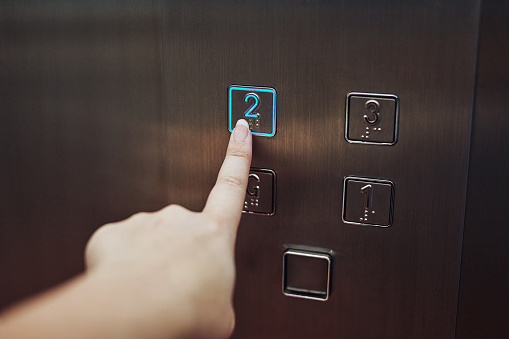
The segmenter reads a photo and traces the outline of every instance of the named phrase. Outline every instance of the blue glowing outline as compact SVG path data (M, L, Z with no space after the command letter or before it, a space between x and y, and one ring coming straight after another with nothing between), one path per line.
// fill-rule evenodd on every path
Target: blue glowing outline
M258 92L265 92L272 93L273 98L272 117L272 133L252 132L253 135L266 136L271 137L275 135L276 131L276 89L269 87L257 87L234 85L230 85L228 92L228 116L229 124L228 128L231 133L233 131L232 110L232 91L234 90Z

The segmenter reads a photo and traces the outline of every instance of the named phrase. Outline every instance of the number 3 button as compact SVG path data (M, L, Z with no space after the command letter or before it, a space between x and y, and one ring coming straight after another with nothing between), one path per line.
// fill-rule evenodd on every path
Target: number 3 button
M392 224L393 205L394 193L394 182L386 180L352 177L346 177L344 182L343 213L343 219L344 223L373 226L387 227Z
M349 143L359 143L379 145L393 145L397 142L398 134L399 106L399 100L397 96L392 94L380 94L368 93L350 92L347 97L345 138Z
M255 87L251 86L231 85L228 90L228 128L232 132L237 120L242 118L247 120L253 135L266 136L273 137L276 132L276 89L269 87Z

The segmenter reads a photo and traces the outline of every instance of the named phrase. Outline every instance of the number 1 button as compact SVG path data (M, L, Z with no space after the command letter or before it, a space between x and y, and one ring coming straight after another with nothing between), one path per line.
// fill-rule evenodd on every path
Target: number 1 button
M251 86L231 85L228 90L228 129L232 132L235 124L238 119L246 119L248 122L253 135L266 136L271 137L275 135L276 131L276 89L269 87L255 87Z
M343 199L343 222L353 224L383 227L389 227L392 223L394 188L394 182L387 180L353 177L346 177L344 182Z

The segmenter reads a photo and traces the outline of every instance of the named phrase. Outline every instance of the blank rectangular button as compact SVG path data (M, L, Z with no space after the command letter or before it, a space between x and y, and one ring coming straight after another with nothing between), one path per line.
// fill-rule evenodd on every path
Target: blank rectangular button
M331 258L329 254L290 249L285 252L283 263L284 268L283 281L283 293L288 296L304 298L324 301L328 299L329 295L330 276Z

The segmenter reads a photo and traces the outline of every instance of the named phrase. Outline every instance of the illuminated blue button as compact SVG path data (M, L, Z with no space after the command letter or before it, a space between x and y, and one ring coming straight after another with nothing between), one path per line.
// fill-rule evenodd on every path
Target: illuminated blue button
M251 86L231 85L228 90L228 129L232 131L238 119L246 119L248 122L253 135L266 136L270 137L275 135L276 131L276 89L268 87L255 87Z

